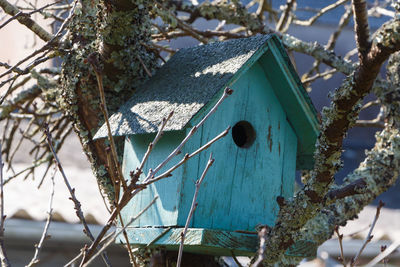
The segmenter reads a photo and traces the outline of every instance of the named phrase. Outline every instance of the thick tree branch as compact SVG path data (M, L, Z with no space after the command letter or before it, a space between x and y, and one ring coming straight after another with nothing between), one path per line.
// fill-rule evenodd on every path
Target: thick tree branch
M387 25L382 27L378 32L377 36L383 36L376 43L370 53L374 53L375 57L369 56L365 63L358 67L356 71L344 81L342 85L335 93L332 99L331 107L323 110L324 123L321 127L321 134L317 141L317 150L315 154L315 165L311 178L300 192L280 210L277 221L276 226L272 229L267 242L267 246L265 258L265 263L270 264L274 263L282 253L294 243L299 230L304 226L306 222L316 215L316 211L321 208L321 203L329 187L333 180L333 176L341 166L341 162L340 158L343 139L347 131L354 123L359 111L362 99L370 90L384 60L388 58L390 54L400 49L400 32L398 29L400 25L400 21L394 20Z
M264 28L264 24L262 20L256 14L248 12L248 11L245 7L241 5L239 1L233 1L228 4L222 1L205 1L198 5L194 5L180 1L168 0L170 1L162 1L160 2L165 3L168 7L172 7L178 11L186 12L190 14L190 18L185 22L190 23L194 22L198 18L203 18L209 20L214 19L221 20L219 21L225 20L227 24L233 24L243 26L247 29L255 33L258 32L262 32Z
M356 183L361 179L367 184L362 193L350 196L338 200L330 206L323 208L301 228L293 238L296 240L312 240L318 244L321 244L331 237L335 225L345 225L347 221L355 218L362 209L396 182L400 172L400 103L395 99L400 99L400 93L397 88L400 84L400 55L398 51L390 59L387 67L389 76L388 79L392 82L392 86L387 87L383 90L376 91L377 96L386 107L387 111L386 126L382 132L376 134L376 143L373 149L367 152L367 157L354 172L348 175L344 180L344 186ZM291 258L281 255L280 262L294 264L298 263L299 259Z
M40 95L42 91L39 86L35 84L32 87L22 90L11 99L8 100L0 106L0 120L7 118L10 114L12 112L28 100L31 100L35 98L39 95ZM2 102L1 100L0 103Z
M356 35L356 40L357 46L359 53L359 58L361 63L364 62L364 59L367 53L369 52L371 44L369 39L370 32L369 34L368 17L367 8L367 4L365 0L354 0L352 1L354 21L354 27Z
M345 74L350 74L355 70L355 65L348 61L344 60L338 56L332 51L328 50L321 45L317 43L308 43L288 34L284 34L280 37L286 47L290 50L296 51L297 52L306 54L312 56L316 59L332 67Z

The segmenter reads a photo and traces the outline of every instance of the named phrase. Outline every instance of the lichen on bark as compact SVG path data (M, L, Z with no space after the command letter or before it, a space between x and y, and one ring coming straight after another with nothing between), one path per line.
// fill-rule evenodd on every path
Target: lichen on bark
M144 45L150 41L150 22L149 11L152 7L152 1L124 0L116 3L108 1L82 1L75 11L75 15L69 25L69 33L65 41L68 52L63 59L61 78L62 84L59 101L61 107L71 118L82 145L100 185L112 202L114 194L107 170L106 161L106 143L102 140L93 140L93 135L103 123L105 119L101 117L100 102L96 77L91 65L86 63L86 59L93 53L98 54L101 66L107 105L109 113L115 112L124 101L133 95L136 85L148 77L145 68L152 70L155 66L154 54L146 50ZM121 147L121 140L117 140L117 146Z
M374 148L366 152L366 157L356 170L345 177L342 187L358 179L364 179L367 186L362 194L358 194L341 199L317 212L315 217L309 220L298 232L297 240L312 240L320 245L332 236L335 225L344 226L350 220L355 219L358 213L368 204L394 184L398 178L400 171L400 101L400 92L398 89L400 86L400 53L398 52L391 56L387 64L388 82L386 87L378 87L374 92L386 109L385 119L386 123L385 129L376 134L376 142ZM282 254L277 262L294 265L298 264L301 259L294 257L289 257Z

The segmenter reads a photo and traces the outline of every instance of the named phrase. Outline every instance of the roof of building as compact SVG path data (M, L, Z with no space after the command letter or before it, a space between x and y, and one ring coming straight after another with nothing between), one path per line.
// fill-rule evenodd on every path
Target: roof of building
M170 112L174 110L174 114L166 126L164 131L182 130L188 123L219 91L233 83L239 77L238 72L246 65L251 65L259 59L267 49L268 43L272 42L281 44L274 35L259 35L251 37L220 42L179 50L166 64L162 66L152 78L139 87L138 91L118 111L109 118L113 136L121 136L133 134L152 133L157 132L163 118L167 117ZM310 116L314 117L316 112L289 60L283 63L288 66L295 80L296 86ZM95 138L107 137L107 130L104 124L97 133ZM279 50L280 54L285 52Z

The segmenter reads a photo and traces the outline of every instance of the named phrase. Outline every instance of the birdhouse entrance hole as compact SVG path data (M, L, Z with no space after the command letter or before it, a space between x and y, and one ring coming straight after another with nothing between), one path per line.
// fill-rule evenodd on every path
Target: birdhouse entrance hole
M255 139L256 135L255 131L252 125L247 121L239 121L233 126L232 131L232 137L234 142L237 146L242 148L246 148L250 147L253 143Z

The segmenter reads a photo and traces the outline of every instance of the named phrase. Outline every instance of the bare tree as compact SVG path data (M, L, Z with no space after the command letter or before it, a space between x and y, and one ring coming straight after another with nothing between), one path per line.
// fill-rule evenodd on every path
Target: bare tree
M304 187L291 199L279 200L280 210L275 226L260 233L263 246L262 253L257 256L257 264L268 266L275 263L295 264L300 260L283 253L298 240L308 239L320 244L331 237L336 225L343 225L396 181L400 167L400 111L399 107L400 59L397 52L400 48L400 3L384 1L369 5L365 0L339 0L319 10L309 20L300 20L296 0L289 0L279 10L272 8L271 1L253 0L246 7L238 0L197 2L128 0L112 1L57 1L42 7L17 5L5 0L0 0L1 14L0 30L13 20L28 28L39 38L45 41L44 45L14 65L0 62L3 71L0 75L2 92L0 103L0 120L5 121L6 130L2 138L4 159L11 164L20 141L29 140L34 144L33 152L34 164L18 175L30 175L38 164L46 164L50 168L53 158L62 146L65 139L73 129L78 137L101 187L113 207L109 222L87 250L83 250L81 265L89 261L114 220L118 218L120 209L142 188L137 182L142 168L133 173L130 181L125 181L121 174L117 153L121 148L121 140L109 137L109 142L92 138L109 113L115 112L126 99L132 96L137 85L150 76L159 61L176 51L165 45L165 41L187 36L205 44L212 41L246 37L257 34L276 33L289 51L299 52L314 57L313 67L301 78L310 91L316 80L325 79L329 87L329 79L333 73L343 73L346 77L332 95L332 105L323 109L320 135L316 147L314 169L304 175ZM367 153L364 161L338 186L334 181L334 174L340 169L343 140L351 127L378 127L382 130L376 134L376 145ZM344 11L327 44L305 42L287 33L292 25L307 27L317 22L326 13L344 5ZM343 58L333 52L339 36L353 17L356 48ZM52 18L56 32L48 32L30 17L35 13ZM369 121L358 120L359 111L373 106L380 106L381 112L376 119ZM368 16L387 15L388 21L371 34L368 23ZM216 28L206 30L195 28L194 23L198 19L215 20L219 22ZM60 68L41 68L40 64L57 56L63 61ZM363 106L361 101L372 91L378 99ZM386 79L377 76L386 61ZM22 133L21 140L15 138L17 131ZM43 136L44 124L50 126ZM352 60L351 54L357 54L359 58ZM146 181L154 182L154 174ZM34 81L31 86L25 86L29 81ZM59 141L52 145L51 138ZM329 69L321 68L323 62ZM149 154L156 140L149 147Z

